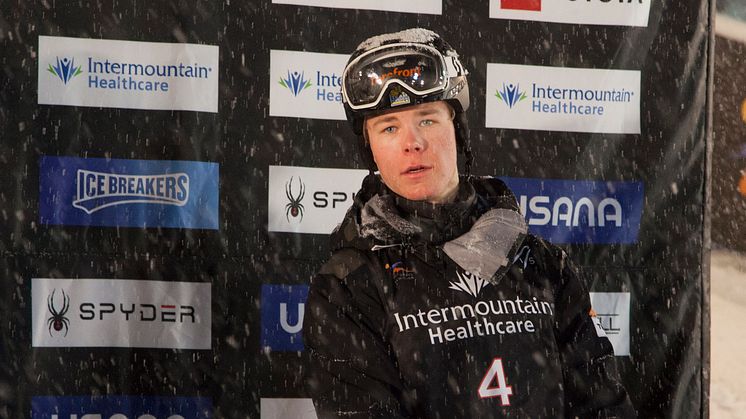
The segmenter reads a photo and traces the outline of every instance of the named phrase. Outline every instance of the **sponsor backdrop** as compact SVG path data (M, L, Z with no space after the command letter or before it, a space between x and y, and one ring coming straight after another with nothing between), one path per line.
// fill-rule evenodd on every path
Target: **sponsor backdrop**
M348 208L366 172L340 105L340 75L347 55L367 36L417 26L436 29L460 52L468 69L472 104L468 114L477 175L501 177L513 188L531 230L564 248L578 264L591 292L597 329L612 341L626 386L641 417L706 417L708 392L709 177L712 76L711 6L709 0L508 0L326 1L202 2L186 1L135 7L129 4L6 3L0 20L0 157L6 174L0 177L0 269L0 418L146 417L165 418L316 418L301 379L307 361L301 334L309 281L329 254L328 236Z

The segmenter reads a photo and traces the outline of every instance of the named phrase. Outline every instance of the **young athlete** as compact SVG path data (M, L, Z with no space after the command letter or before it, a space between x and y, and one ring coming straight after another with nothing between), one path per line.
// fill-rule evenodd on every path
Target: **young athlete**
M446 418L635 417L635 413L617 373L612 345L593 321L588 293L564 251L529 233L512 192L499 179L468 176L471 158L464 113L469 107L467 73L454 50L434 32L418 28L369 38L354 51L342 75L345 112L375 173L366 178L343 222L332 235L333 254L311 284L304 322L304 340L311 359L306 384L320 418L384 418L401 417ZM457 149L464 153L467 177L458 176Z

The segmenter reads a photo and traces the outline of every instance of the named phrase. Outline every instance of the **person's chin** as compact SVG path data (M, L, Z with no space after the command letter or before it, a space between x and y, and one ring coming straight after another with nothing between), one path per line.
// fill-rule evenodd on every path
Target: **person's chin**
M427 201L430 196L429 190L414 189L416 190L409 189L404 193L398 193L403 197L411 201Z

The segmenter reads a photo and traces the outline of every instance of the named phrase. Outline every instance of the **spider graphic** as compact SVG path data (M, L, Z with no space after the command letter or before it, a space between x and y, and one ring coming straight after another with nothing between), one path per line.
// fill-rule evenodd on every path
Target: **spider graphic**
M300 214L300 221L302 221L304 213L304 207L301 203L304 197L305 193L305 187L303 183L299 177L300 188L299 193L297 198L295 198L292 192L292 187L293 177L291 177L290 181L286 183L285 191L287 198L291 202L286 205L286 218L290 223L289 216L296 218Z
M65 336L67 335L69 328L69 320L65 316L69 308L69 296L66 296L64 290L62 290L63 300L63 306L61 310L57 310L54 305L54 296L56 289L54 289L48 300L48 309L52 316L48 318L48 328L50 336L52 336L52 329L58 332L65 328Z

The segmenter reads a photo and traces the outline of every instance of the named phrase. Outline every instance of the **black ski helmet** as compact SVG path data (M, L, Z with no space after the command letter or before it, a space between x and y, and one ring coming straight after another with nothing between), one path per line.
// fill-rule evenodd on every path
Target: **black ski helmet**
M342 86L343 102L347 119L360 141L362 155L371 170L376 167L371 151L364 137L364 122L366 117L373 116L392 109L397 109L440 100L446 101L455 111L454 123L457 147L465 156L465 172L469 174L472 158L468 140L468 130L465 112L469 108L468 72L461 63L455 50L436 33L427 29L415 28L393 33L374 36L361 43L351 55L342 75Z

